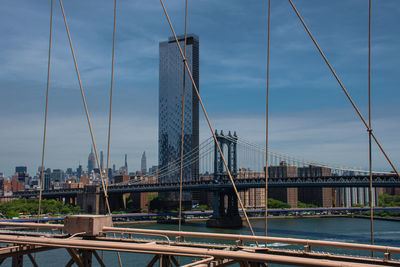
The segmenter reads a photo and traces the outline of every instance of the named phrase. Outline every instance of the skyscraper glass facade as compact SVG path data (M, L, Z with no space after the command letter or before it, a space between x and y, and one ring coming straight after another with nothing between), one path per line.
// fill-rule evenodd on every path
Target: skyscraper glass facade
M159 182L179 182L180 172L181 136L183 79L184 64L175 40L173 37L168 40L159 44ZM194 87L190 78L186 70L185 85L185 106L184 143L183 148L184 158L184 164L188 163L184 169L183 174L183 181L198 180L199 167L198 152L191 151L199 146L199 102ZM199 38L195 35L187 35L187 61L197 87L199 89ZM182 49L184 49L184 36L177 36Z

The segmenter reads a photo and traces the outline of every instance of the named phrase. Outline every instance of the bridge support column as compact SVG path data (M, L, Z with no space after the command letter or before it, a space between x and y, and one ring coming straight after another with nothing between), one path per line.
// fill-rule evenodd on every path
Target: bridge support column
M100 187L97 185L86 185L83 192L79 194L78 193L77 199L78 197L78 204L82 209L83 211L88 213L91 214L97 214L101 213L101 203L100 198L101 200Z
M12 267L23 267L23 256L22 254L20 255L16 255L12 257Z
M241 217L240 217L238 209L238 200L235 194L232 190L227 191L214 191L214 208L213 217L208 220L206 224L207 227L224 228L238 228L243 226ZM227 197L227 207L225 207L225 197Z
M242 227L242 221L238 209L238 199L233 189L225 190L221 190L217 188L214 188L214 208L213 217L207 221L207 227L232 228ZM233 178L237 175L237 137L236 133L232 136L230 131L226 137L221 130L220 135L216 130L216 139L220 146L222 154L226 145L227 149L227 166ZM216 184L227 181L224 181L227 177L227 171L225 170L223 161L216 144L214 146L214 181ZM225 197L227 197L227 208L225 205Z
M92 265L92 250L82 250L81 254L82 256L82 261L84 266L88 266L91 267Z

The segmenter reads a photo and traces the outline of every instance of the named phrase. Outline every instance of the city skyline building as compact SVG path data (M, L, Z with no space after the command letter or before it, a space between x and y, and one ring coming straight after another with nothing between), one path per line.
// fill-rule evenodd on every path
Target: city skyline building
M145 175L147 172L147 161L145 151L144 151L141 158L141 169L142 175Z
M95 163L95 156L93 152L93 148L91 148L91 151L88 157L88 174L90 174L95 167L96 166Z
M104 169L104 160L103 151L100 151L100 169L102 173Z
M158 157L159 169L163 169L163 172L169 174L159 178L159 182L174 182L178 181L180 174L181 134L182 116L182 100L184 64L179 51L174 37L171 37L166 41L159 43L159 127L158 146L159 152ZM184 134L183 153L185 154L191 151L199 145L199 102L193 84L186 70L185 72L185 91ZM189 34L187 37L186 61L192 73L197 88L199 88L199 38L193 34ZM199 164L198 160L194 160L193 163L183 169L183 180L198 180ZM178 36L178 40L182 48L185 46L184 36Z
M127 174L129 173L128 170L127 155L126 153L125 156L125 163L124 166L126 175Z

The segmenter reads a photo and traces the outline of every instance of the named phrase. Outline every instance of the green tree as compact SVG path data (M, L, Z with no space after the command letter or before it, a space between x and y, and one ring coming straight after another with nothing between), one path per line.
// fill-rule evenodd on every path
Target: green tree
M277 209L290 208L290 205L284 202L277 200L276 200L272 198L268 198L268 208Z
M38 199L17 199L0 205L0 213L4 214L8 218L16 217L20 214L29 215L36 215L38 210ZM75 214L80 212L80 207L77 206L75 207L71 205L64 205L60 202L55 200L42 200L41 207L41 214Z
M313 204L304 203L300 201L298 201L298 208L317 208L317 206Z

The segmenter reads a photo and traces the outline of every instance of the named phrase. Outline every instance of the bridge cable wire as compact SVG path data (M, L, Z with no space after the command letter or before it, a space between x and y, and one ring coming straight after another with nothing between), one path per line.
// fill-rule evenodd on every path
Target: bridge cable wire
M92 143L94 148L97 164L100 169L100 164L98 155L95 141L89 115L85 97L81 80L74 51L67 22L62 0L59 0L63 16L66 29L73 58L76 72L80 88L82 99L84 106L87 120L91 137ZM104 194L106 201L106 205L109 215L111 215L107 192L105 189L105 185L102 173L100 171L100 176Z
M373 216L373 212L372 191L373 191L372 186L372 143L371 136L372 132L371 121L371 26L372 20L371 16L372 6L372 0L369 0L369 19L368 42L368 112L369 118L368 125L369 147L369 169L370 183L369 190L370 200L369 198L370 206L370 229L371 241L371 245L374 245L374 233ZM371 252L371 256L373 257L375 252L371 251Z
M111 124L112 114L112 102L113 98L114 74L115 51L116 28L116 18L117 0L115 0L114 3L114 12L113 31L113 35L112 56L111 73L110 96L109 117L108 135L107 152L106 174L106 192L108 187L109 181L108 171L109 167L110 149Z
M98 168L100 169L100 163L97 150L92 128L89 115L86 101L80 76L74 51L70 34L64 9L62 2L62 0L59 0L60 5L62 12L67 33L70 46L74 62L76 72L80 88L82 99L84 106L87 120L94 149ZM109 216L111 216L111 212L107 193L103 176L101 170L100 172L100 176L106 205ZM119 252L117 252L117 253L119 260L120 266L123 266L122 265Z
M208 153L213 148L209 146L207 149L207 145L209 145L212 143L210 142L199 148L200 147L198 147L194 149L190 152L184 155L183 162L185 162L185 167L188 162L184 160L190 160L192 161L197 159L201 156ZM171 162L166 166L165 166L159 170L159 176L159 177L163 177L169 175L170 173L177 172L179 171L180 159ZM171 166L178 166L174 169L170 169ZM194 158L191 156L196 155ZM211 138L210 141L212 141ZM161 172L162 175L160 175Z
M330 168L334 170L343 171L350 171L364 173L369 173L369 170L356 169L354 168L342 167L332 166L326 163L323 163L311 161L307 161L303 159L299 159L293 158L297 161L295 162L300 162L304 165L312 165L320 167ZM265 153L265 147L260 146L256 144L254 144L247 140L242 138L238 139L238 144L243 144L241 145L249 146L261 152ZM283 153L269 150L269 155L271 156L283 158L294 157ZM390 174L389 172L385 172L373 171L373 173L380 174ZM233 139L227 136L223 137L229 140L233 140Z
M48 61L47 82L46 94L45 111L44 127L43 142L42 152L40 181L39 192L38 210L37 223L39 223L40 216L41 212L41 204L43 187L44 165L44 158L46 141L47 123L48 107L49 85L50 74L51 60L51 51L52 37L53 5L53 0L51 0L51 4L50 23L49 44Z
M174 174L175 173L179 172L180 168L181 167L176 167L175 169L169 170L161 175L159 175L159 178L162 178L170 176ZM194 163L198 161L200 157L198 157L185 161L183 162L185 162L183 166L184 168L190 166ZM201 156L206 155L212 151L214 150L212 148L208 148L208 150L202 152Z
M331 65L327 59L325 55L321 49L301 16L291 0L288 0L299 19L318 50L320 54L323 58L332 73L348 99L361 120L362 122L365 126L373 139L378 146L382 153L385 157L387 161L391 166L396 175L400 177L399 173L393 164L391 160L372 131L372 130L367 123L365 119L352 99L344 86Z
M180 160L181 158L180 167L180 181L179 202L179 216L178 229L179 233L181 231L182 217L182 193L183 171L183 156L184 134L184 123L185 115L184 117L185 105L185 84L186 80L185 78L186 74L186 70L184 64L183 66L183 77L182 98L182 119L181 140L181 155ZM187 20L188 0L186 0L185 3L185 16L184 49L184 58L186 61L187 45ZM178 256L178 264L180 259Z
M266 93L266 133L265 156L265 197L264 201L265 207L265 235L267 238L268 234L267 232L268 222L268 150L269 120L269 70L270 64L269 66L270 58L270 18L271 0L269 0L268 3L268 10L267 37L267 60ZM267 243L265 243L265 247L267 247Z
M106 174L105 190L104 188L105 194L106 195L108 195L107 191L108 189L109 180L108 171L109 167L110 147L111 126L112 112L112 106L114 78L114 73L115 51L115 47L116 25L116 18L117 0L115 0L114 3L114 9L113 30L113 35L112 56L111 72L110 91L110 98L109 119L108 136L107 149L107 153ZM123 266L120 254L120 252L117 252L117 254L119 265L121 267ZM104 172L103 171L100 165L99 164L100 173ZM102 259L104 256L104 251L102 251ZM115 239L116 235L114 232L114 237Z
M190 151L188 153L184 154L184 158L188 158L195 154L202 149L208 145L209 145L213 142L212 137L210 137L204 141L198 146ZM167 165L158 169L159 173L161 171L165 171L163 170L168 169L168 167ZM180 159L177 159L171 162L172 163L176 163L176 164L180 162Z
M177 45L180 53L184 62L186 69L191 80L196 93L207 121L210 130L213 136L214 140L222 159L228 175L231 182L236 195L240 206L246 219L246 221L253 236L255 235L253 228L249 219L245 208L242 201L239 193L236 186L231 174L222 151L211 124L203 103L196 84L192 75L189 67L181 47L178 40L170 19L164 4L163 0L160 0L165 15L175 39ZM257 247L258 245L257 241L256 243Z

